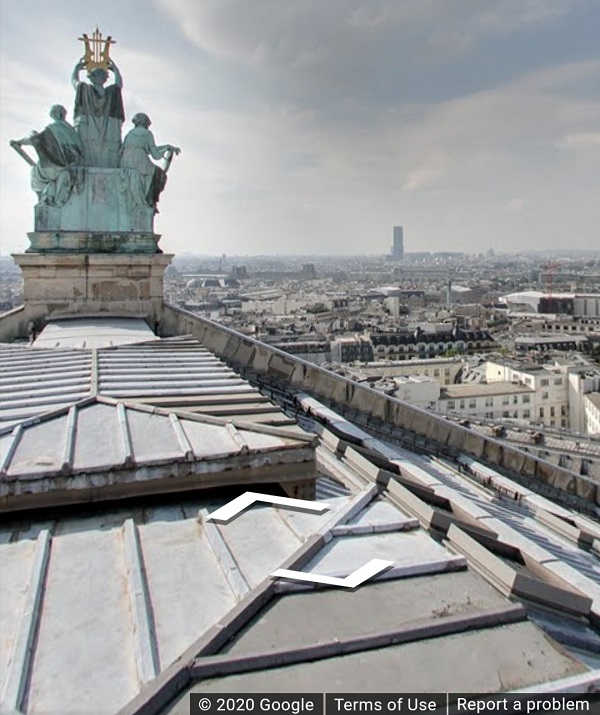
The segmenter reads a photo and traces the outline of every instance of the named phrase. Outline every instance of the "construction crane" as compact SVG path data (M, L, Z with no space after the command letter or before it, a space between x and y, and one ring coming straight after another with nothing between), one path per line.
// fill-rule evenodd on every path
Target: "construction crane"
M560 267L560 263L556 262L550 262L543 267L546 271L545 278L546 276L546 284L547 288L548 298L552 298L553 294L554 274L556 270Z

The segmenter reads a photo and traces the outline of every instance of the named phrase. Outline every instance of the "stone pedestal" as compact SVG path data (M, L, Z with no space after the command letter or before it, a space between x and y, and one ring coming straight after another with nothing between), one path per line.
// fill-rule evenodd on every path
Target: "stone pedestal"
M86 167L81 192L72 194L63 206L39 205L35 207L34 231L29 234L30 246L25 253L13 256L24 275L24 308L15 319L20 337L25 337L27 322L32 320L38 327L50 313L139 315L151 321L158 319L162 312L164 270L171 261L173 255L163 255L158 246L160 236L153 231L154 210L151 206L132 207L123 169Z
M131 232L146 234L153 234L154 209L149 206L131 208L128 204L126 193L121 189L122 170L117 168L104 168L86 167L84 171L84 182L80 193L72 193L67 203L61 207L39 205L35 206L35 232L47 233L64 232L98 232L102 233Z
M165 254L128 254L66 253L34 253L12 254L23 273L25 310L29 319L34 320L53 311L76 313L122 313L142 315L153 320L160 316L163 297L163 280L165 268L169 265L173 256Z
M158 244L160 238L159 234L129 231L118 233L95 231L68 231L64 230L46 231L37 230L28 234L31 243L26 253L49 253L53 254L62 253L135 254L152 254L161 253ZM52 208L50 207L35 207L39 208Z

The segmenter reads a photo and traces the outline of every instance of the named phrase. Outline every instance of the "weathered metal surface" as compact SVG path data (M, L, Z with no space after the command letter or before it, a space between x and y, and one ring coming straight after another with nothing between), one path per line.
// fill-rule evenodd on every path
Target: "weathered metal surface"
M5 454L0 475L0 511L68 503L73 500L110 498L143 493L146 488L153 492L241 483L253 477L258 481L311 480L315 477L313 436L299 431L241 422L227 422L219 418L185 413L175 413L144 405L123 402L103 397L94 397L46 415L0 431ZM262 470L262 477L257 477L252 470Z
M94 318L59 321L54 330L44 331L37 339L34 351L30 346L0 344L0 423L13 425L24 419L40 415L51 409L60 408L94 394L130 399L159 406L231 418L242 416L260 423L290 425L295 422L195 340L183 337L176 340L158 340L148 328L139 330L144 321L129 319L108 319L104 322ZM52 342L52 333L57 336L53 343L62 342L56 331L61 331L65 325L68 343L76 342L81 349L68 349L64 347L37 347ZM104 345L111 340L118 342L144 341L140 344L89 349L98 344Z

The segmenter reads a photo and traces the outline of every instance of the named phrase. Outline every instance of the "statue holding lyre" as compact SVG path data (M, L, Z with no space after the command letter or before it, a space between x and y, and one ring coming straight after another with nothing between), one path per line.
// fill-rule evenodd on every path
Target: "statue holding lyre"
M97 26L91 38L84 32L80 40L84 42L85 53L82 59L88 72L96 68L109 69L110 59L109 55L110 51L110 45L115 43L110 35L104 39Z
M118 167L121 149L121 127L124 120L124 111L122 97L123 80L117 66L110 57L110 47L114 42L111 37L104 38L97 28L90 38L86 33L79 39L83 41L85 50L82 59L76 64L72 76L73 85L76 91L74 115L75 126L80 136L86 165L96 167ZM89 83L80 81L79 75L82 69L86 69ZM109 75L109 70L114 74L114 83L105 87Z
M154 220L160 195L166 184L168 171L174 156L180 153L179 148L170 144L157 144L150 128L151 122L147 114L139 112L132 118L133 127L122 140L121 135L124 113L121 74L110 54L114 41L110 35L106 37L97 29L79 38L84 44L84 51L72 74L72 80L76 93L73 126L68 122L66 108L56 104L50 109L51 122L43 130L12 141L11 146L31 167L31 184L39 199L34 212L34 230L30 235L33 249L64 250L66 245L88 251L90 246L103 250L121 238L126 251L155 251L159 237L154 232ZM36 150L37 159L27 153L28 146ZM80 79L81 70L86 70L88 79ZM110 72L115 80L107 85Z

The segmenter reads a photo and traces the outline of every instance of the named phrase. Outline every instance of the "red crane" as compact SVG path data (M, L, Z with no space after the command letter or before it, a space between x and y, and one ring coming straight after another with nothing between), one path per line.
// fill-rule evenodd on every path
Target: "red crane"
M548 298L552 298L553 289L554 275L555 271L560 267L560 263L556 262L549 262L547 265L543 266L546 270L546 282L547 286Z

